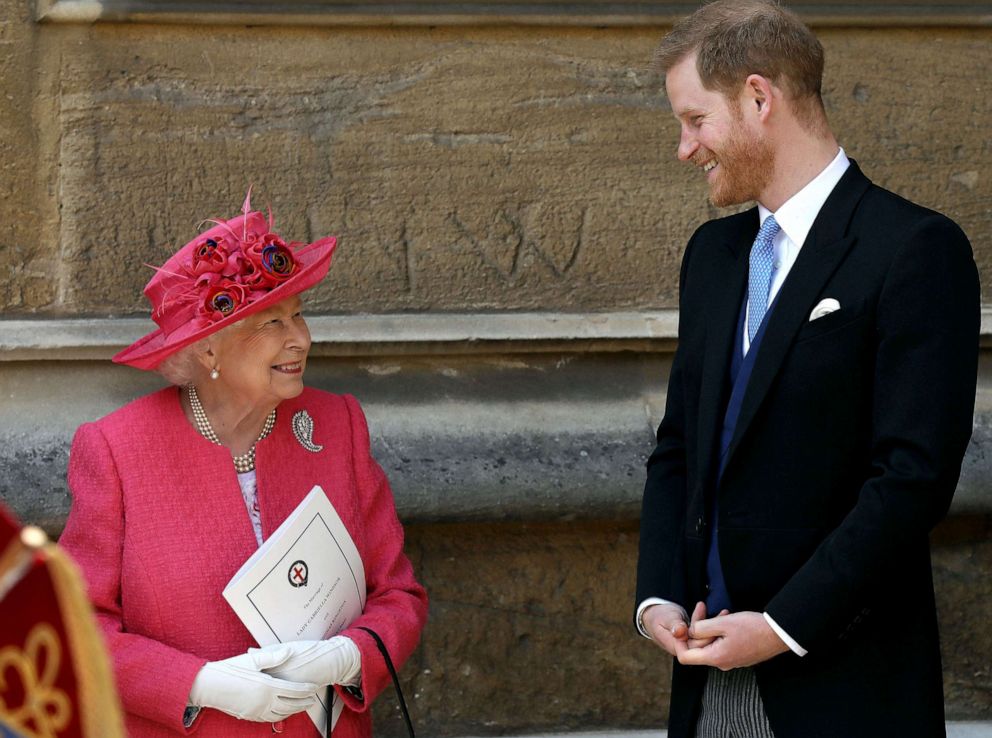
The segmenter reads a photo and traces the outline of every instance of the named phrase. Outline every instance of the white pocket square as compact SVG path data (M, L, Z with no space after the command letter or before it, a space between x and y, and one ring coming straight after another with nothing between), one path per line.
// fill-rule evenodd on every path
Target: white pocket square
M840 309L840 304L836 299L830 298L825 298L816 305L810 314L809 318L809 322L811 322Z

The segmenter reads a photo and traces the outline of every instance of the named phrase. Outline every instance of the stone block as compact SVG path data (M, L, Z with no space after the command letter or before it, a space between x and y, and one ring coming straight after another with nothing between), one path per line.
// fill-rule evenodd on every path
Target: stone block
M659 728L666 724L670 684L670 659L636 633L631 622L638 540L636 523L589 522L552 524L500 523L407 526L407 547L431 598L430 614L420 648L401 674L416 726L423 734L440 736L550 733L613 728ZM944 665L946 710L949 719L982 720L992 719L992 643L986 623L992 592L987 573L992 565L989 516L950 519L936 529L932 546ZM376 734L391 738L405 736L392 694L384 694L375 705Z
M0 308L9 313L123 314L144 311L140 288L169 251L194 236L198 219L234 215L249 184L256 184L256 205L273 204L280 230L300 240L336 232L342 239L329 279L314 291L314 311L603 310L675 306L679 260L687 238L699 223L720 213L706 203L702 178L674 157L678 129L647 65L663 29L387 28L242 28L132 25L46 26L31 31L16 14L4 36L17 52L0 86L21 103L6 124L13 135L6 182L17 182L18 197L4 202L4 222L27 225L0 238L11 249L8 269L0 273ZM983 277L992 277L991 183L984 173L992 155L986 131L992 108L977 71L992 65L989 29L822 29L818 30L828 54L824 99L841 142L877 182L957 219L972 238ZM33 67L29 59L40 50L46 63Z
M606 727L661 725L665 715L670 666L649 644L634 633L631 621L637 534L632 524L558 524L408 526L408 549L415 551L421 567L418 572L431 597L430 616L420 649L403 675L414 697L415 720L426 735L510 734L542 729L579 730ZM376 704L377 734L399 736L390 695Z
M951 519L939 526L932 538L932 555L941 635L946 711L948 719L988 719L992 714L992 633L988 626L990 609L992 605L992 579L988 576L992 568L992 515L976 515Z

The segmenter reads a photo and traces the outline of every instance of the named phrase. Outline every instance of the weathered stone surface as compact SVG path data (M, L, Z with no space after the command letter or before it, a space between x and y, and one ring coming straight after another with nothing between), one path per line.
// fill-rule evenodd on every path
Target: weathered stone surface
M571 524L563 525L465 525L413 526L408 529L408 546L422 562L419 573L431 596L430 618L420 650L404 675L412 700L417 723L425 735L504 734L528 730L660 725L667 710L668 661L632 632L631 618L637 534L632 524ZM392 709L392 696L384 696L377 707L377 734L401 736L401 725L387 718Z
M308 385L332 391L352 393L361 400L370 421L375 454L393 482L400 511L409 521L595 518L632 519L638 513L644 461L652 446L659 386L667 370L665 356L630 354L615 362L598 355L540 355L419 358L402 360L310 360L307 371ZM64 477L69 440L79 424L97 418L164 383L155 375L89 361L0 363L0 470L0 495L26 520L57 534L70 507Z
M937 529L933 538L933 561L945 678L944 683L947 715L949 719L971 716L989 718L992 714L992 632L989 627L989 613L992 608L992 578L988 575L992 568L992 516L975 516L948 521Z
M36 212L25 235L9 239L13 265L0 275L0 304L6 312L127 313L143 310L140 287L169 251L192 236L200 217L234 215L247 184L257 184L256 204L273 203L282 231L303 239L335 231L342 240L330 278L314 292L316 311L535 309L606 309L674 306L679 256L693 227L712 214L700 177L673 157L677 131L655 82L644 70L662 29L256 29L111 25L26 28L22 11L6 32L17 55L1 84L27 104L26 92L39 87L37 104L19 106L9 183L17 183L18 199L4 202L8 222L19 221L27 204ZM956 218L973 238L984 276L992 276L992 184L984 174L992 157L987 131L992 105L977 71L992 66L990 30L819 30L828 54L825 99L842 143L880 183ZM36 44L47 51L41 73L26 63Z
M374 453L391 479L401 514L410 522L597 519L632 520L639 514L644 467L662 412L669 353L570 354L553 353L425 357L314 358L308 364L307 384L324 390L354 394L362 403L370 423ZM78 360L64 362L0 361L0 495L24 519L57 534L70 507L64 476L68 445L76 427L164 384L158 376L100 362ZM955 516L992 513L992 396L980 390L975 425L952 508Z
M237 28L151 25L37 26L29 3L0 0L0 313L49 315L147 315L140 292L154 264L191 236L200 217L233 215L249 182L257 184L256 204L272 203L282 232L301 239L336 232L342 239L330 277L314 292L313 311L329 312L642 309L675 306L678 263L688 235L713 211L697 174L674 159L676 129L663 98L643 70L663 29L365 28ZM315 385L354 392L367 404L379 455L394 481L404 518L422 521L484 519L478 522L409 526L409 552L434 599L423 646L404 672L416 719L425 735L491 734L551 729L663 725L669 672L663 657L630 630L639 469L663 400L665 359L579 360L573 355L540 359L323 360L315 364ZM824 29L818 31L828 51L825 101L841 142L877 182L956 218L972 239L984 279L992 278L992 151L987 71L992 65L992 29ZM82 361L64 363L30 362L0 371L0 493L25 517L57 533L67 509L64 454L73 428L156 386L156 378ZM992 718L992 654L987 625L992 547L987 517L947 522L935 538L935 577L943 631L948 712L951 717ZM988 513L992 403L980 395L980 416L959 491L964 514ZM402 735L390 694L376 706L383 736Z
M399 510L407 520L420 522L516 520L633 519L639 514L644 462L654 443L654 433L661 416L670 355L662 353L574 354L556 353L431 357L313 358L308 365L307 384L318 388L354 394L363 404L370 422L374 452L393 483ZM51 362L0 362L0 467L0 494L24 519L57 533L69 508L64 475L69 442L78 424L97 418L164 383L155 375L93 361ZM988 514L992 509L989 491L992 469L992 396L980 391L975 426L951 511L955 514Z
M161 31L151 40L143 30L94 28L82 53L65 58L62 73L62 157L65 181L61 203L70 300L76 309L98 311L134 306L147 272L140 263L164 258L163 243L190 237L194 218L233 213L249 180L261 184L257 201L272 200L287 232L303 237L337 231L343 239L333 277L317 292L316 309L454 308L461 306L548 307L549 295L569 304L582 295L593 304L648 304L673 287L671 274L649 281L637 278L658 261L666 221L637 182L648 171L638 134L648 135L663 104L641 75L627 74L631 60L598 59L591 39L579 39L579 48L512 38L494 43L469 35L418 32L385 45L377 32L295 35L293 57L284 56L285 34L210 34ZM604 109L626 114L626 134ZM626 232L617 233L614 220L623 209ZM190 54L176 57L176 43L189 46Z
M0 436L2 447L0 451L0 501L13 510L21 521L40 526L51 535L57 535L62 530L71 505L71 499L65 480L69 449L64 438L14 432Z
M989 398L987 392L979 392L972 436L962 464L961 474L954 502L957 511L961 513L971 512L975 513L980 512L988 513L991 505L987 505L986 501L992 502L992 408L988 403Z
M824 99L840 141L874 181L912 200L947 214L960 224L972 241L983 282L989 285L992 269L992 181L982 164L992 158L992 139L984 133L992 119L992 96L988 91L988 69L992 67L992 38L987 31L959 32L937 29L916 31L898 30L821 33L827 52Z
M32 22L30 5L16 0L0 0L0 311L28 311L52 307L58 286L58 279L53 277L57 238L51 239L53 224L43 222L43 210L47 198L46 186L50 181L50 174L39 164L45 131L54 135L58 130L57 118L38 128L36 98L44 79L36 29Z
M407 526L407 547L431 596L430 616L420 649L401 674L415 722L423 734L440 736L485 735L623 727L659 727L666 723L671 666L658 649L635 634L631 624L638 534L634 524L585 522L561 524L472 524ZM949 719L992 719L992 644L987 625L992 589L987 573L992 565L989 517L951 520L939 526L934 536L933 557L945 672L946 709ZM376 705L377 735L398 738L405 734L391 694L384 694Z

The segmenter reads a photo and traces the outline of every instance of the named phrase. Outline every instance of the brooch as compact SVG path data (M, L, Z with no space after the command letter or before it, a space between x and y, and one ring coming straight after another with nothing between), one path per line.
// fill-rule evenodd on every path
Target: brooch
M315 453L322 451L324 446L313 442L314 423L312 418L306 410L300 410L293 415L292 422L292 427L294 435L302 447L308 451Z

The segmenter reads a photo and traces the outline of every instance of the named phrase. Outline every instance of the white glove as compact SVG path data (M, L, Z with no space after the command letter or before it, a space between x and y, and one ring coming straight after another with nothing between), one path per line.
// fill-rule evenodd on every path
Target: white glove
M298 641L279 644L258 649L249 649L249 654L273 653L288 646L292 655L276 664L263 670L267 673L278 678L292 681L311 682L321 686L335 684L347 686L356 686L360 685L361 665L361 655L359 649L351 639L345 636L335 636L327 640L317 641Z
M195 678L189 696L190 704L199 707L211 707L241 719L262 722L277 722L313 706L316 701L315 693L321 688L315 683L285 681L262 672L266 669L278 667L292 657L292 651L280 645L278 648L258 649L230 658L205 664Z

